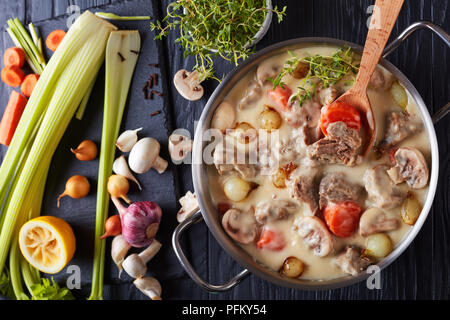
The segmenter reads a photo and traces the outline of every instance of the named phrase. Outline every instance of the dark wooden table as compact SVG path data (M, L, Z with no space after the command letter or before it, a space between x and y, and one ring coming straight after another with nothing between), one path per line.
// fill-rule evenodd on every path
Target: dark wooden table
M278 287L255 276L251 276L230 292L218 295L206 293L194 284L178 264L170 245L170 235L176 225L175 214L178 208L176 200L187 191L193 189L189 166L171 166L168 173L161 177L154 175L143 178L145 185L151 184L144 192L145 197L159 201L165 212L160 238L165 246L148 268L163 284L163 296L167 299L448 299L450 295L450 214L449 210L450 198L450 131L448 127L449 117L436 126L440 155L439 183L433 207L425 224L414 242L392 265L382 272L382 289L369 291L364 283L337 290L317 292L308 292ZM288 6L288 14L284 22L278 24L274 21L267 35L256 47L260 49L276 42L292 38L316 36L337 38L363 44L367 31L366 22L370 15L368 8L375 1L325 0L273 0L275 4ZM175 36L171 35L163 41L157 43L152 40L153 34L144 38L154 50L143 54L146 63L158 61L163 67L161 88L166 94L166 99L152 104L153 111L160 108L164 111L159 120L149 120L146 131L159 139L165 148L167 142L162 140L175 128L187 128L192 134L195 120L199 118L208 97L217 85L213 81L206 83L206 96L199 102L188 102L178 95L172 84L173 74L180 69L193 67L193 58L184 59L182 49L174 43ZM437 37L426 31L419 31L388 58L410 79L425 100L431 114L449 101L450 81L449 50ZM118 13L119 8L126 13L136 13L138 7L155 17L161 17L169 1L109 0L0 0L1 51L12 44L4 28L7 18L16 17L27 23L31 21L47 31L53 20L61 25L68 6L75 4L84 9L91 8ZM61 192L69 173L77 171L79 165L68 159L67 148L87 136L100 137L102 93L98 93L90 100L88 115L96 118L87 125L71 124L55 155L50 178L47 184L43 211L53 214L55 195ZM186 235L184 244L190 259L201 276L213 283L222 283L240 271L241 267L222 250L204 224L198 224ZM63 216L73 225L77 236L77 254L71 263L82 267L82 289L73 291L80 298L89 295L95 208L95 194L83 202L74 203L68 200ZM429 20L450 31L450 0L406 0L392 35L398 35L405 27L418 20ZM130 277L119 280L114 266L107 260L104 298L119 299L144 299L145 297L134 289ZM131 95L130 110L143 99L134 97L141 90L136 80ZM0 111L4 110L10 90L1 84ZM233 66L217 60L218 75L229 72ZM136 126L137 117L129 111L124 120L124 126ZM88 178L96 180L96 168L94 164L88 171ZM63 272L56 277L61 281L68 276ZM0 148L0 160L4 157L5 148ZM102 83L95 87L102 92ZM128 7L134 7L133 12L127 12ZM135 75L138 79L146 77ZM156 184L152 179L159 179Z

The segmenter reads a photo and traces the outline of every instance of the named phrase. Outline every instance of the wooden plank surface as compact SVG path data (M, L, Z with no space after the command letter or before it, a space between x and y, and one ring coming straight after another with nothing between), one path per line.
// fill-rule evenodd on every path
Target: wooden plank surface
M447 118L436 126L440 152L440 171L438 188L432 210L423 228L413 243L392 265L382 272L382 290L368 290L364 283L341 289L321 292L308 292L278 287L255 276L251 276L230 292L218 295L208 294L196 286L178 265L170 248L170 233L176 224L174 217L177 207L174 201L187 191L193 189L190 168L185 165L171 168L172 194L163 200L168 221L164 226L167 230L163 233L165 248L151 266L152 270L162 281L165 299L413 299L441 299L450 297L450 237L449 194L450 176L450 132ZM367 9L375 1L359 0L291 0L287 1L273 0L275 4L288 6L288 16L280 25L274 21L266 36L256 47L260 49L276 42L292 38L316 36L333 37L363 44L367 31L366 22L369 15ZM450 83L449 74L449 50L437 37L426 31L420 31L413 36L388 58L393 63L410 79L422 96L431 113L436 111L449 100ZM163 76L162 90L167 93L163 106L164 116L162 139L174 128L186 128L193 134L195 120L199 118L207 99L217 84L213 81L208 81L205 86L206 93L204 98L197 102L188 102L179 96L173 86L171 79L174 73L182 68L190 69L194 63L192 58L184 59L182 49L174 43L176 35L172 34L157 45ZM222 250L204 224L200 224L189 230L184 239L187 254L196 269L202 277L213 283L223 283L241 270L240 266ZM7 17L18 17L22 20L37 22L64 15L70 4L78 5L83 9L106 5L108 9L123 8L132 4L133 0L21 0L17 1L0 1L0 24L3 32ZM411 23L418 20L430 20L450 31L449 15L450 0L406 0L392 35L397 34ZM106 273L105 298L139 299L143 297L133 289L130 279L119 280L112 265L108 264ZM170 0L152 0L145 3L156 18L161 17ZM57 193L70 173L61 166L53 173L62 175L58 182L47 187L47 194ZM219 75L229 71L234 67L217 59L216 70ZM90 270L83 270L83 288L80 297L89 289ZM11 90L2 85L0 89L1 111ZM10 43L6 33L2 32L0 47L3 51ZM59 150L69 146L82 136L70 136ZM82 229L83 236L92 238L93 224L91 229ZM85 211L84 215L92 215L92 208L80 208ZM87 242L82 244L81 250L91 251ZM101 104L101 95L89 104ZM133 125L136 120L129 118L125 125ZM149 128L149 134L158 134L156 128ZM62 156L53 161L63 161L68 160ZM89 110L92 116L97 110ZM151 41L150 33L146 41ZM0 161L4 153L0 151ZM161 187L160 192L168 191Z

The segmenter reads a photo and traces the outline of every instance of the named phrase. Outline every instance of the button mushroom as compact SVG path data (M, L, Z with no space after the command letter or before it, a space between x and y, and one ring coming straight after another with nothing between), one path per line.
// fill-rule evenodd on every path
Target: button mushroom
M160 284L157 279L156 279L152 277L143 277L137 279L133 282L136 287L144 294L149 297L153 300L162 300L161 297L162 289Z
M370 208L363 213L360 219L359 230L361 236L365 237L373 234L382 232L396 230L399 226L399 221L394 218L389 218L385 212L377 208Z
M417 149L410 147L401 147L394 153L395 166L387 171L387 172L394 183L398 184L406 181L406 182L411 188L420 189L427 185L429 176L429 170L425 159L422 153Z
M190 72L184 69L181 69L175 74L174 79L174 84L178 92L186 99L191 101L195 101L201 99L204 93L204 90L200 83L201 82L199 78L200 74L197 70Z
M244 212L238 209L229 209L225 214L222 219L222 225L224 229L231 238L238 242L242 244L249 244L255 241L258 233L258 229L257 224L252 212Z
M294 222L294 228L298 233L298 234L303 240L305 244L316 256L323 257L327 255L332 251L333 247L333 242L332 237L327 228L325 224L319 218L315 217L301 217Z
M167 168L168 162L159 156L160 150L160 144L155 139L151 138L145 138L138 141L133 147L130 153L129 158L129 166L135 173L142 174L148 171L152 168L156 169L160 174L164 172Z
M147 249L146 249L139 254L131 254L123 261L122 266L125 271L133 278L140 278L144 276L147 272L147 268L146 264L157 254L161 247L161 243L154 239Z
M216 109L211 122L211 127L222 131L233 128L235 124L236 118L236 112L234 107L228 101L223 101Z
M182 208L178 211L177 216L177 221L181 223L183 221L194 214L195 212L199 210L199 207L196 195L189 191L186 195L181 198L180 197L179 203L181 204Z
M171 158L175 163L179 163L183 161L192 150L193 142L189 137L179 134L173 133L169 138L168 144L169 146L169 151Z

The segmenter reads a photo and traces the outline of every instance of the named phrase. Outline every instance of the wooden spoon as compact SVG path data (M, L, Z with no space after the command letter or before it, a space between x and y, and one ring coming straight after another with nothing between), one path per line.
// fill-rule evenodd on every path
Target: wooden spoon
M376 132L376 125L372 110L367 94L367 87L378 63L397 18L404 1L405 0L376 0L368 33L358 74L354 86L334 102L344 102L359 109L360 113L366 115L366 121L365 126L367 133L367 142L362 151L362 155L366 157L374 143Z

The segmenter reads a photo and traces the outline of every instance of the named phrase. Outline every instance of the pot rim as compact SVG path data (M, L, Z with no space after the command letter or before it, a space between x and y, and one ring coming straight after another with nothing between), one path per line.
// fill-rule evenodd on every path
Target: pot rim
M215 90L209 99L203 111L195 132L193 151L192 174L194 187L203 217L210 231L223 249L237 262L254 274L277 285L292 288L306 290L323 290L334 289L348 286L365 280L373 273L363 272L356 276L346 276L329 280L318 280L292 279L285 277L256 261L227 235L215 217L211 210L215 210L208 188L208 179L206 173L207 166L203 161L203 149L206 142L202 141L203 132L210 127L211 118L217 106L236 83L240 75L254 68L258 62L287 50L291 47L296 48L303 46L318 45L348 46L359 53L363 52L362 46L344 40L322 37L306 37L292 39L274 44L261 50L232 70ZM385 258L376 265L382 270L388 266L404 252L414 239L422 227L431 208L437 187L439 166L439 155L436 134L430 114L422 98L416 89L405 75L391 63L382 57L378 63L392 73L405 87L417 104L421 116L430 142L431 158L431 173L429 183L429 187L421 213L414 226L407 232L398 246Z

